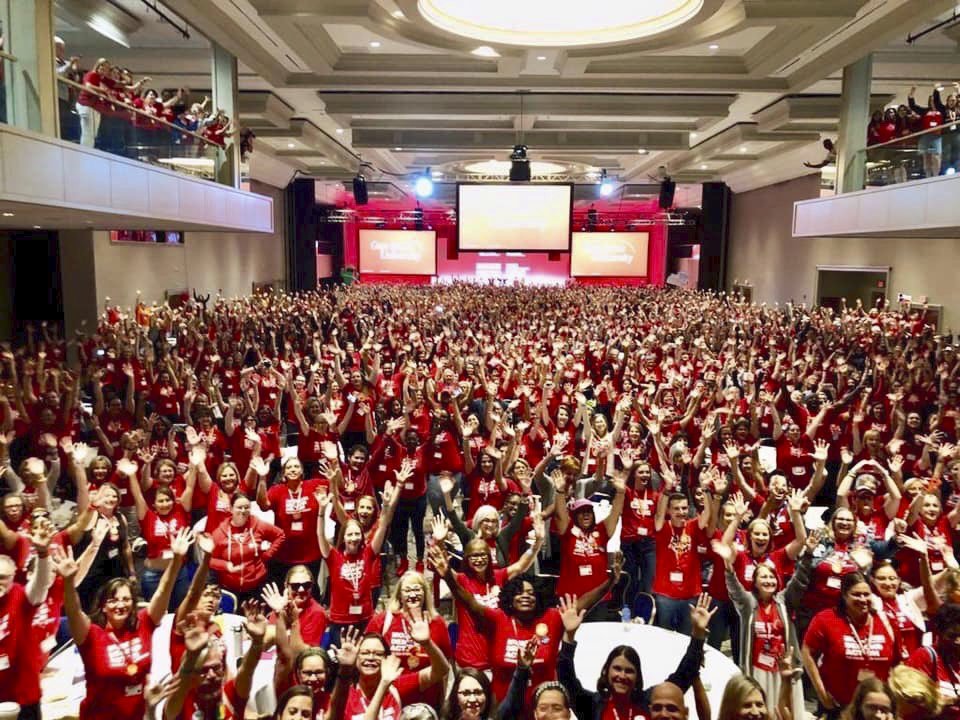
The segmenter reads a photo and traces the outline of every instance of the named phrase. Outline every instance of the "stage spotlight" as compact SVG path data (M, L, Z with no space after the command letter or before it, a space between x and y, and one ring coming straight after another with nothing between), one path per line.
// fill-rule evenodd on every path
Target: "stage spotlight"
M427 168L422 175L418 176L415 182L415 191L418 196L424 198L432 196L434 185L429 168Z
M599 194L604 197L608 196L613 192L614 188L613 182L608 177L605 169L601 171L599 190Z
M531 173L530 164L527 155L527 145L518 144L514 146L513 150L510 156L511 162L511 166L509 176L510 181L515 182L528 182L531 178Z

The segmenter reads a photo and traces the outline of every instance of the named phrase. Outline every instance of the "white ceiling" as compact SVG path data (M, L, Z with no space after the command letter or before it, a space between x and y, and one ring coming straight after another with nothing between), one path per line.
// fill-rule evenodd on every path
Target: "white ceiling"
M642 181L662 164L681 181L726 180L736 192L804 174L802 159L820 160L820 140L837 132L841 67L874 51L874 102L879 105L917 85L924 100L929 84L960 77L956 30L938 31L909 46L906 33L924 28L954 8L952 0L705 0L702 15L688 25L648 39L604 47L555 49L497 46L501 58L480 58L470 53L479 42L445 33L420 18L413 0L168 0L165 4L203 34L236 54L241 63L241 119L258 133L256 151L303 172L334 179L352 176L361 158L393 174L450 168L471 159L505 159L522 128L532 158L603 168L621 181ZM67 41L88 55L103 53L154 79L156 86L209 83L209 52L192 40L172 44L137 0L119 0L126 10L143 20L144 29L132 34L134 49L127 50L80 27ZM108 0L79 0L84 6Z

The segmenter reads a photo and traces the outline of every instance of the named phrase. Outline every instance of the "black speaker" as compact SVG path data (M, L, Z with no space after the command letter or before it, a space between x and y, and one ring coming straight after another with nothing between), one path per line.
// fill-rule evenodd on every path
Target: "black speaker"
M323 213L317 211L315 198L316 190L314 179L300 179L294 181L287 187L287 210L288 230L286 242L288 250L287 254L289 286L289 290L314 290L317 284L317 244L320 239L320 229L323 225Z
M659 207L664 210L669 209L673 206L676 183L669 178L666 178L661 182L659 196Z
M354 198L357 205L366 205L368 202L368 196L366 183L364 178L362 175L358 175L353 178L352 185Z
M725 286L726 257L728 244L730 209L732 198L731 190L722 182L706 182L702 186L701 240L698 285L698 289L722 290Z

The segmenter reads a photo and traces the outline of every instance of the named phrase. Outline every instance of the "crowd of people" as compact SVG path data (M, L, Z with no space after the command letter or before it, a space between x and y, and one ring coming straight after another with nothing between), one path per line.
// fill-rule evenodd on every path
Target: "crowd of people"
M922 106L916 100L916 87L911 88L906 104L892 105L874 112L868 125L867 136L868 146L890 143L895 140L918 133L924 133L913 141L922 163L914 170L917 177L932 177L960 170L960 130L957 123L960 118L960 84L953 82L952 91L944 97L944 88L938 85L932 89ZM906 166L897 166L902 168L905 176L909 172ZM897 149L899 143L892 146ZM904 177L899 182L907 181Z
M238 134L238 127L222 108L213 109L207 96L197 103L186 88L157 90L149 86L151 78L145 77L135 80L132 71L100 58L88 69L82 68L79 57L67 55L64 41L58 37L54 41L56 70L59 79L67 82L58 82L61 138L116 154L138 158L151 155L168 154L173 147L184 156L202 155L207 145L223 148Z
M938 335L918 309L755 305L732 295L645 288L417 287L362 285L296 294L266 294L231 300L198 296L181 307L108 305L94 327L65 339L50 325L27 327L22 343L2 349L0 462L5 493L0 501L0 700L19 703L21 719L41 716L41 675L51 651L71 637L82 659L86 687L79 718L239 718L255 694L255 670L270 657L276 717L365 720L526 718L794 720L814 706L827 718L960 719L960 570L953 549L960 516L960 363L951 337ZM644 673L663 661L657 647L612 646L597 679L577 676L576 643L592 623L633 619L690 636L685 654L665 682L645 688ZM706 644L730 654L740 668L713 709L700 674ZM170 678L151 677L155 632L169 612ZM220 610L243 616L247 648L232 647Z

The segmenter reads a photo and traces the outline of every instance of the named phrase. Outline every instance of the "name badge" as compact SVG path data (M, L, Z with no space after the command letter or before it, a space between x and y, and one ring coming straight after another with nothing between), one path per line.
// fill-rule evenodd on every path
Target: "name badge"
M684 576L682 572L677 571L669 573L669 579L671 583L678 584L682 584L684 580Z
M746 581L752 581L755 573L755 566L751 565L747 565L744 570L744 576Z
M415 485L411 482L406 482L408 483L404 483L404 489L407 490L413 490Z
M831 576L826 580L826 586L833 589L840 589L841 585L841 577Z
M143 692L143 684L137 684L135 685L129 685L125 687L124 692L125 696L129 697L134 696L140 696Z
M579 568L579 572L580 576L588 576L592 575L592 566L586 565L581 565Z
M41 642L40 647L43 653L48 653L56 647L56 635L51 635L46 638Z
M362 612L362 607L358 605L351 605L348 609L348 613L351 615L360 615Z
M803 466L794 466L792 469L792 473L795 475L804 475L806 472L806 468Z
M118 557L119 553L119 549L117 548L113 548L108 551L107 556L112 559Z
M173 558L174 556L172 549L167 549L162 551L161 555L162 559L169 560Z
M381 472L385 472L387 471L387 467L385 464L381 464L378 466L378 470Z
M443 456L441 452L435 452L434 454L434 458L437 459L442 459Z
M641 536L647 536L648 534L648 528L644 526L642 526L638 528L638 535Z
M303 532L303 521L296 521L291 523L290 528L292 532Z
M349 511L349 510L353 510L355 507L355 502L351 500L344 502L344 508Z
M0 655L0 670L5 670L10 668L10 661L8 655Z
M777 668L777 660L772 656L764 653L760 653L757 660L757 664L763 668Z
M932 561L931 564L931 568L934 572L938 572L944 570L944 563L941 561Z

